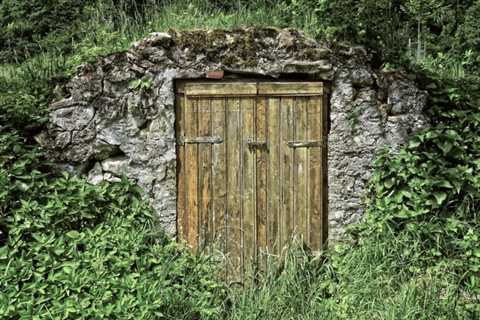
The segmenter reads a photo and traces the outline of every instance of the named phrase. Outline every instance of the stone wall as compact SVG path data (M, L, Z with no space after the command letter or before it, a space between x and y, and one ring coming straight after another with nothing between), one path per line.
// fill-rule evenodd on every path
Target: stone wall
M176 166L174 116L174 80L205 78L208 71L222 70L230 74L279 78L292 76L325 81L330 88L330 130L328 138L329 232L331 240L340 238L346 225L358 221L363 211L362 202L365 186L372 172L372 162L377 151L387 145L397 149L409 135L429 125L428 119L421 113L426 101L426 94L415 87L414 83L398 73L385 74L372 69L367 55L362 48L342 46L332 49L305 36L296 30L267 28L156 33L135 44L127 51L100 58L95 63L83 65L65 88L65 98L52 104L48 129L36 138L47 148L52 159L67 169L86 174L94 184L102 180L114 181L125 175L139 184L152 204L166 230L171 234L175 234L176 204Z

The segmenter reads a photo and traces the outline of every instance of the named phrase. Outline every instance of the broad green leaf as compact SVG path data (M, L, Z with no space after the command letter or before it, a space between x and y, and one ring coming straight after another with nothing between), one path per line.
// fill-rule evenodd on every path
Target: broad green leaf
M0 247L0 260L3 260L8 259L8 246L4 245L5 246Z
M66 236L72 239L78 239L80 237L80 233L78 231L74 230L68 232L67 231Z
M435 198L438 205L440 205L446 200L447 196L448 195L444 192L434 192L433 194Z

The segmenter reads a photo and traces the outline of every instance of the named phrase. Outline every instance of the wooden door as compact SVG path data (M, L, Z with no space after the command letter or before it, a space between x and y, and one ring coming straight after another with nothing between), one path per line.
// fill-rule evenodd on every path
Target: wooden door
M314 250L319 250L325 243L327 234L326 175L326 153L325 140L326 107L322 82L182 82L177 87L176 99L178 160L177 173L178 191L177 204L178 212L177 227L179 238L184 240L195 250L219 250L226 255L226 272L229 279L240 279L246 268L254 264L264 266L266 254L278 254L295 234Z

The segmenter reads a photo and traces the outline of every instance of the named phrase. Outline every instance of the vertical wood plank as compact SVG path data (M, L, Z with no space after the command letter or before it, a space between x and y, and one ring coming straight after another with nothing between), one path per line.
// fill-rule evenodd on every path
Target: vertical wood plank
M266 148L256 148L256 193L257 243L257 261L260 269L265 269L266 265L267 235L267 152ZM262 142L266 141L266 99L263 97L258 97L255 118L255 122L256 142Z
M279 227L282 223L279 221L280 215L280 187L281 183L279 170L280 158L279 156L280 140L279 124L280 120L280 98L269 97L267 101L267 116L268 122L267 135L267 139L269 147L268 154L268 169L267 182L268 180L267 191L268 196L267 205L267 219L268 223L267 232L267 243L269 251L275 254L279 253L280 240Z
M308 177L309 181L308 186L310 219L310 233L308 238L311 249L315 251L320 250L322 242L322 205L323 201L321 169L322 165L322 147L313 147L308 149L309 164ZM308 115L307 134L309 140L322 140L322 120L321 97L310 97L308 100L307 111Z
M185 150L184 145L178 144L176 149L177 153L177 237L182 240L187 240L188 230L185 206L185 158ZM183 138L185 133L184 128L185 124L184 117L185 99L184 95L176 94L176 101L175 109L176 113L176 138Z
M242 111L242 149L243 159L242 168L243 172L242 176L243 194L241 201L242 202L243 224L244 252L244 269L252 267L256 259L256 208L255 199L256 195L255 182L255 150L249 148L246 144L246 139L254 139L255 135L255 111L256 103L255 98L244 98L241 109Z
M280 176L282 177L281 188L282 203L281 204L281 220L282 246L287 244L291 239L294 229L294 216L293 203L294 195L293 172L293 149L287 145L288 141L294 140L293 114L293 109L294 99L290 97L285 97L281 99L281 120L280 124L281 148Z
M240 98L227 98L226 110L227 116L227 129L228 143L226 144L227 152L227 239L227 252L229 265L227 277L229 281L239 281L238 277L243 273L241 262L242 262L241 237L242 232L241 219L241 206L240 202L241 188L240 180L241 166L240 160L241 156L239 151L241 127L240 126Z
M199 168L198 189L198 205L199 227L199 248L203 250L210 246L212 237L211 214L211 168L212 164L211 159L211 144L198 144L198 164ZM198 136L211 136L211 120L210 99L208 98L200 98L198 101Z
M296 231L303 237L304 241L308 241L308 220L307 187L307 167L308 163L307 150L306 148L296 148L294 152L295 154L295 181L296 179L295 188L295 199ZM307 97L297 97L295 109L295 140L301 141L307 139Z
M322 100L321 111L322 121L322 137L323 142L322 144L321 169L322 189L321 191L322 197L322 247L326 246L328 235L328 170L328 149L327 140L329 127L328 118L328 95L324 93Z
M186 210L188 217L187 226L188 224L188 243L192 248L195 253L198 247L198 223L199 225L198 213L198 144L185 144L185 164L186 168L185 172L186 182ZM198 123L197 119L198 109L198 101L195 99L187 99L185 107L185 136L188 138L196 137L198 133Z
M211 102L212 114L212 135L223 138L223 143L212 145L212 218L213 228L212 233L213 249L225 253L226 247L226 218L225 214L226 206L226 149L227 137L225 133L225 115L225 98L212 98Z

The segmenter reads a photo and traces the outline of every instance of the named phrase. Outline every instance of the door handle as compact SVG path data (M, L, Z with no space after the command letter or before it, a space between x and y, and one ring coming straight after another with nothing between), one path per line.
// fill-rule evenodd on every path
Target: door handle
M251 138L247 138L246 141L247 146L251 149L255 149L253 148L260 149L267 149L267 142L265 141L256 141Z

